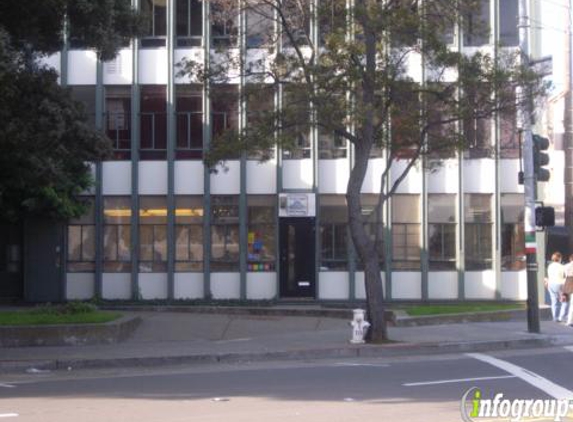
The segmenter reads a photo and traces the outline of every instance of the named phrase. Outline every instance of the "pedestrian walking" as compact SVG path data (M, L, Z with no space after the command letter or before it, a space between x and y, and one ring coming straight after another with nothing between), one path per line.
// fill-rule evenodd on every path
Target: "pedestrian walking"
M559 252L554 252L551 257L551 262L547 269L547 274L546 285L550 295L552 316L554 322L558 322L565 321L565 319L568 315L569 308L569 304L568 300L562 301L564 300L563 293L563 286L566 278L565 267L561 262L562 260L562 254Z

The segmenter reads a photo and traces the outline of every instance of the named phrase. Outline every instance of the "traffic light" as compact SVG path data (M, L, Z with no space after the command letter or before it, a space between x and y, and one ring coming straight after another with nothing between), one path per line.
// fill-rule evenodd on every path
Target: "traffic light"
M536 176L536 180L540 182L545 182L549 181L550 177L550 172L546 167L549 163L549 155L545 152L549 146L549 139L539 135L533 134L533 151L534 173Z
M549 227L555 225L555 211L553 207L540 206L535 208L535 225L539 227Z

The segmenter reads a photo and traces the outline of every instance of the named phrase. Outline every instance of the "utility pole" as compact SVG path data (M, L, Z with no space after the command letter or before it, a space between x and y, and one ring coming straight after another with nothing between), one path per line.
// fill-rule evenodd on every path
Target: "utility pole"
M533 162L533 143L531 127L531 103L528 99L529 94L527 86L522 86L519 93L521 124L523 147L525 214L524 218L527 276L527 290L528 294L527 305L527 315L528 331L532 333L540 333L538 297L537 276L537 254L535 216L535 195L536 181ZM523 64L528 66L530 58L529 38L530 34L529 7L529 0L519 0L519 43Z

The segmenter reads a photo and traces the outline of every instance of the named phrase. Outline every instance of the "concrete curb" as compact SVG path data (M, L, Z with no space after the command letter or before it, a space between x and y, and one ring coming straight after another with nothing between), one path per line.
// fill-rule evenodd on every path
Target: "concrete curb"
M56 346L72 346L102 344L110 344L122 341L129 337L141 323L141 318L137 316L125 316L114 321L98 324L43 325L27 326L4 326L0 327L0 347Z
M270 361L326 359L331 359L397 357L434 354L449 354L475 352L486 352L504 350L548 347L573 344L569 336L549 336L541 338L531 338L508 340L437 343L396 343L381 345L362 345L356 346L348 345L336 348L317 348L280 351L244 352L231 353L184 355L157 357L136 357L101 359L66 359L40 360L0 361L0 373L12 373L88 369L153 367L185 365L239 363L261 361Z

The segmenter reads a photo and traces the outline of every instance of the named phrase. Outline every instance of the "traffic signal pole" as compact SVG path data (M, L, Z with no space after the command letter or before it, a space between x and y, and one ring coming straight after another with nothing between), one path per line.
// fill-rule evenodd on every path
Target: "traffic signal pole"
M535 333L540 333L537 275L538 268L537 263L537 251L535 217L535 196L536 180L533 159L533 143L531 125L531 115L530 102L527 98L529 94L527 87L522 86L519 93L520 115L523 145L524 186L525 208L524 220L527 274L527 314L528 332ZM529 66L529 35L530 30L529 13L529 0L519 0L519 43L523 61L523 65Z

